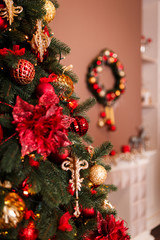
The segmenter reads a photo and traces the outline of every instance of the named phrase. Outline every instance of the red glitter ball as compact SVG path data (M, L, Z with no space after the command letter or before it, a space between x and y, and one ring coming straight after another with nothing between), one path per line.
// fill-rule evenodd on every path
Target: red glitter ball
M74 122L72 122L70 127L71 131L72 131L76 133L81 136L85 135L88 130L88 123L86 119L84 117L80 116L76 116Z

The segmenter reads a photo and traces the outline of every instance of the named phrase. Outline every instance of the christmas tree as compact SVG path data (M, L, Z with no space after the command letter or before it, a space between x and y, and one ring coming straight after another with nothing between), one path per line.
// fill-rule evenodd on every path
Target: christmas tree
M110 167L102 164L101 159L110 152L112 146L108 141L99 147L94 148L90 145L93 141L87 133L89 121L85 112L96 102L93 98L81 103L74 91L74 85L77 81L77 77L72 71L72 66L67 67L63 65L63 57L70 52L70 48L52 36L48 23L54 19L58 4L56 0L0 0L0 7L0 239L34 240L38 239L43 240L55 239L59 240L86 239L126 240L130 239L123 221L115 219L116 211L108 201L107 196L111 190L115 190L114 186L104 184Z

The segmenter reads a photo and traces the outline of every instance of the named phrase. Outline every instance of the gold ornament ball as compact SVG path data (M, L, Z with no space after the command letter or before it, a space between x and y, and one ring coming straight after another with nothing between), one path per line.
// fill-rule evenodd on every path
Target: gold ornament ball
M99 165L95 165L91 167L89 177L91 182L95 185L100 185L104 183L107 177L107 172L105 168L103 166Z
M24 202L20 196L16 193L12 192L10 193L8 193L4 199L4 205L2 213L2 216L0 216L0 227L1 229L6 228L11 228L16 227L18 223L22 221L24 213L26 207Z
M73 82L67 75L61 74L63 75L58 75L58 83L62 88L62 93L60 90L59 97L64 100L69 98L72 94L74 90L74 87Z
M56 9L52 2L48 0L46 0L44 7L46 11L46 15L44 16L44 20L49 23L50 22L54 19L56 13Z

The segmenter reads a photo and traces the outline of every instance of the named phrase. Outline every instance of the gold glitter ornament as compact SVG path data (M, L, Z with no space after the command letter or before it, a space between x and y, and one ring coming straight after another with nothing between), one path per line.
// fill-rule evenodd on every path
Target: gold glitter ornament
M33 33L33 37L30 43L32 48L33 49L34 49L36 54L39 53L39 56L40 62L43 62L43 57L46 51L50 44L51 40L51 39L46 33L45 35L43 28L42 30L43 25L41 20L37 20L36 26L37 30L36 31L34 35Z
M104 183L107 177L107 172L105 168L103 166L99 165L95 164L97 165L92 166L90 170L89 177L91 182L95 185L100 185Z
M20 14L23 10L23 7L21 6L16 6L15 8L13 0L4 0L6 7L4 8L0 8L0 16L2 16L2 18L7 18L7 21L9 21L9 25L11 25L13 22L14 21L14 17L17 17L19 13Z
M54 19L56 13L56 9L52 2L48 0L46 0L44 7L46 11L46 15L44 16L44 20L49 23L50 22Z
M0 228L11 228L16 227L18 223L22 221L24 213L26 207L24 202L20 196L17 193L11 192L9 193L8 193L4 199L4 205L2 213L2 216L0 216Z
M72 94L74 90L74 87L73 82L67 75L61 74L63 75L58 75L57 80L57 82L62 90L60 90L59 95L60 99L64 99L62 100L67 99L65 100L69 99L69 98Z

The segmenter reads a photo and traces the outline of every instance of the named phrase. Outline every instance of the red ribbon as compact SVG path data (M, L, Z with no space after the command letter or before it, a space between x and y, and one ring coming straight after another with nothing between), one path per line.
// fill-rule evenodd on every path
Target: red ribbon
M5 56L9 54L7 53L12 53L10 54L21 56L25 54L25 48L20 49L20 46L18 45L13 45L13 50L5 48L1 49L0 50L0 55Z

